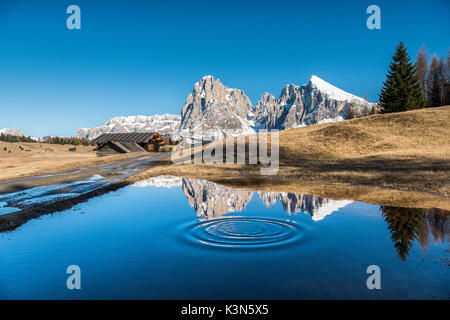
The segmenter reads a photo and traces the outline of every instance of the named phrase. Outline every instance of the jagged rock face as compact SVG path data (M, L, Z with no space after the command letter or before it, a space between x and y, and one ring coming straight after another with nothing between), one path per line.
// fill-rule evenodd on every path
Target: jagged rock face
M114 132L118 133L139 132L157 132L162 135L170 135L178 130L180 123L180 116L172 114L163 114L165 115L143 116L126 116L128 117L121 116L110 119L103 126L88 128L84 128L78 129L77 136L80 138L85 138L92 139L104 133L109 133Z
M192 179L187 178L183 179L182 188L191 206L195 209L196 215L205 218L210 218L219 217L227 213L241 211L250 203L254 192L225 187L206 180Z
M245 134L254 132L248 120L248 117L253 108L250 100L241 90L229 88L222 84L219 79L215 79L211 76L206 76L200 82L195 84L193 91L188 97L181 113L181 119L180 134L186 136L192 135L196 136L200 135L206 139L213 140ZM199 135L200 130L202 131Z
M276 103L269 99L266 93L256 105L255 116L256 119L267 119L265 123L261 121L258 122L260 126L266 129L276 129L280 130L325 122L337 121L345 119L347 113L347 109L352 109L354 114L362 113L361 109L373 108L372 104L359 97L350 94L329 84L316 76L312 76L308 84L301 86L301 87L291 84L284 87Z
M284 87L280 96L278 102L280 110L277 114L277 126L272 128L270 127L267 129L283 129L295 127L298 124L302 123L305 117L306 111L303 105L304 95L303 88L292 84L291 84Z
M278 103L274 96L266 92L258 103L255 108L256 112L255 113L255 125L257 129L263 129L276 128L280 126L277 120L282 117L277 113L282 112Z
M299 87L291 85L283 90L279 100L279 103L284 112L279 121L282 125L281 129L293 128L302 125L309 125L316 124L325 119L334 119L340 116L342 112L348 103L347 101L339 101L334 99L319 89L311 82L309 84Z

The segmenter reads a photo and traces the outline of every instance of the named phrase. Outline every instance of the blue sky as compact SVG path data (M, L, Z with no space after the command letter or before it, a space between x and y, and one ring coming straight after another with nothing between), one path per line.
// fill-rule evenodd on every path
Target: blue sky
M56 135L75 136L77 128L100 125L113 116L122 115L147 115L167 113L179 113L195 82L210 73L227 85L244 90L255 105L265 90L277 97L286 83L304 84L314 74L347 91L362 96L366 93L371 101L376 101L396 44L401 40L405 42L410 54L415 57L421 45L425 44L429 52L446 55L450 44L448 36L450 29L450 2L445 0L413 1L234 1L129 1L95 1L91 0L45 1L0 0L0 127L18 127L30 136ZM367 30L365 9L373 3L381 8L381 30ZM68 30L66 26L66 7L76 3L81 9L81 30Z

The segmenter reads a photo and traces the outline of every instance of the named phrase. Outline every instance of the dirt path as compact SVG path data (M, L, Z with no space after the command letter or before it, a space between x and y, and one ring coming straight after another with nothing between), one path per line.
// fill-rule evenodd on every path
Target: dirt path
M126 178L143 171L154 165L162 158L168 156L165 154L136 154L130 157L113 161L106 164L94 165L76 170L23 178L13 179L4 181L0 181L0 195L10 193L16 192L32 188L55 185L62 185L90 179L93 177L101 178L99 180L110 182L118 181Z
M83 146L61 145L38 143L12 143L0 141L0 181L4 181L42 175L56 174L84 169L93 166L99 166L118 161L136 157L138 154L121 154L104 157L98 157L93 146ZM76 148L76 151L69 151L70 148Z

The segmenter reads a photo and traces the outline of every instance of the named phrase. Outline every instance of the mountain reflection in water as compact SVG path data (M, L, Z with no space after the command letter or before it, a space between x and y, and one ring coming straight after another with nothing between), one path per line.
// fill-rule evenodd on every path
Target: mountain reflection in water
M218 218L229 213L243 211L253 198L255 193L268 209L279 201L288 215L295 215L301 213L309 214L313 221L318 222L353 202L348 200L335 200L309 195L284 192L272 192L252 191L224 186L207 180L174 177L170 176L160 176L138 182L134 186L177 187L181 187L188 200L190 206L194 208L196 215L205 220ZM391 237L399 257L405 261L413 244L416 239L425 254L431 241L444 243L448 241L449 231L449 212L441 209L424 209L380 206L380 210L391 234Z
M228 213L243 211L253 198L255 191L251 191L223 186L210 181L198 179L182 178L167 176L161 176L137 182L134 186L143 186L172 187L181 186L183 191L187 198L189 203L195 210L196 215L205 219L216 218ZM279 200L286 212L290 215L301 213L309 213L314 221L318 221L322 220L327 216L353 202L346 200L334 200L308 195L283 192L261 192L259 191L255 193L262 201L267 208L271 207Z

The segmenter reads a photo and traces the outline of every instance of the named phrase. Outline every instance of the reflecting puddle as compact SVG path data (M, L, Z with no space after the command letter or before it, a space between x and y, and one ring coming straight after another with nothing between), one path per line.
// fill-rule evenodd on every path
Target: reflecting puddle
M223 186L207 180L183 178L167 176L159 176L134 183L133 187L161 187L168 188L181 187L190 205L201 219L185 228L182 233L191 243L221 247L234 248L244 248L263 247L267 245L281 245L290 241L294 242L303 238L307 228L303 228L297 221L286 219L281 221L268 219L230 216L220 219L229 213L242 212L256 195L268 210L279 202L288 216L303 214L311 215L311 221L318 222L324 220L328 216L336 213L355 202L347 200L334 200L310 195L281 192L271 192L251 191ZM413 244L417 241L422 251L426 252L431 243L448 243L449 229L449 212L438 209L420 209L369 205L378 209L385 221L391 234L391 238L401 260L405 260ZM449 266L447 250L445 260Z

